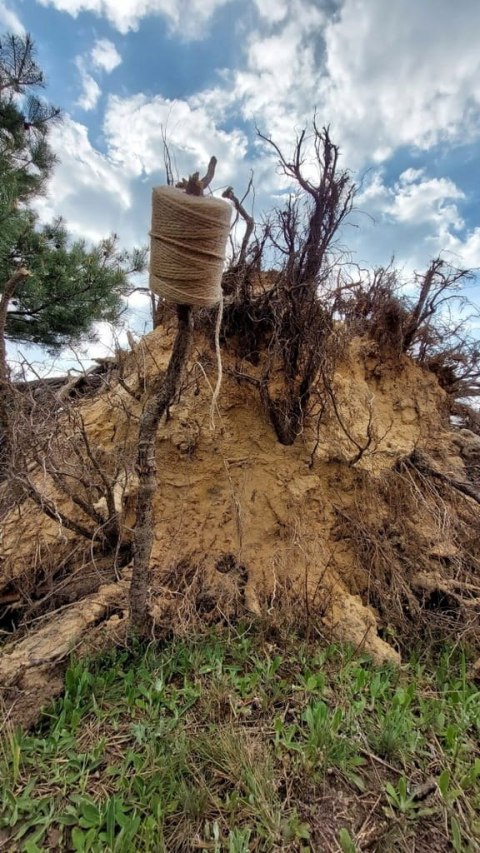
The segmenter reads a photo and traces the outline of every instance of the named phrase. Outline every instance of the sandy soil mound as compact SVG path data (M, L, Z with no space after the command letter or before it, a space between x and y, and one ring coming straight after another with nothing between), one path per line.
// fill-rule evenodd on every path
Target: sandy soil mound
M414 622L426 609L449 618L461 611L479 617L472 576L477 571L479 503L450 484L468 481L465 464L478 454L478 438L467 430L452 432L445 417L444 395L434 377L405 356L390 363L370 340L353 339L336 369L333 382L336 405L326 407L319 428L313 416L293 446L281 446L265 416L256 387L244 378L245 366L223 352L224 379L213 429L210 410L215 373L213 352L205 338L197 332L181 394L161 424L157 444L158 488L155 498L155 539L151 562L151 610L160 626L175 625L180 610L198 613L232 618L246 612L264 616L292 597L321 619L329 635L366 649L378 660L399 660L398 635L402 618ZM26 499L4 515L2 527L2 562L0 568L0 606L5 624L12 618L21 634L42 630L42 660L55 663L93 626L113 612L104 602L105 592L126 581L116 581L111 555L96 555L94 547ZM149 378L166 368L172 345L172 331L159 326L122 359L122 375L92 397L76 403L92 447L102 454L106 467L122 458L121 492L126 556L135 521L135 458L138 417ZM5 682L21 670L25 690L38 643L27 636L22 645L6 644L0 663ZM33 466L31 476L39 490L61 511L82 523L82 512L46 473Z

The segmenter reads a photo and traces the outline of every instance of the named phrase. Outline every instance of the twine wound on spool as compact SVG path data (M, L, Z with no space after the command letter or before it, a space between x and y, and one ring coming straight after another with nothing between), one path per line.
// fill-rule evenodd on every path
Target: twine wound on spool
M221 286L227 241L230 229L231 207L224 201L217 198L191 195L171 186L155 187L152 194L151 253L150 260L150 289L169 303L180 304L196 307L212 307L219 304L215 333L215 347L217 359L218 378L212 401L211 414L212 423L222 379L222 368L219 339L223 309L223 299Z
M183 191L170 186L154 188L152 198L151 254L150 267L150 289L168 302L199 307L212 307L220 302L222 293L221 285L227 240L230 228L231 208L225 201L210 197L188 195Z

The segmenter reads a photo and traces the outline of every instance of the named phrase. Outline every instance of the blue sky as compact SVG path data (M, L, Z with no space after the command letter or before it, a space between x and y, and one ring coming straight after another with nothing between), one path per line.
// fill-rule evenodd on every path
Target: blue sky
M285 189L269 151L255 139L256 124L288 152L298 130L317 112L320 123L330 123L332 136L341 146L344 161L360 184L355 228L347 228L342 238L361 265L387 263L393 254L406 275L440 253L454 264L480 268L480 3L476 0L387 0L143 0L0 0L0 30L30 30L48 79L47 97L65 110L65 120L51 137L61 162L38 209L44 220L62 213L74 234L95 240L115 230L126 246L147 242L151 186L163 182L161 131L165 129L180 176L205 166L212 153L219 159L214 191L231 184L241 194L253 168L255 176L255 215L260 216ZM146 316L138 299L132 321L140 331ZM109 329L99 329L104 347L112 344ZM477 284L469 295L480 303Z

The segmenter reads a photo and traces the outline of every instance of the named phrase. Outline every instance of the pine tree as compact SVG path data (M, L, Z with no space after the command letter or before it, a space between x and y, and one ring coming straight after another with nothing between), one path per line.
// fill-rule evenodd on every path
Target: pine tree
M36 92L45 86L43 73L36 62L34 45L29 35L23 36L9 34L0 39L0 172L2 179L2 204L7 201L16 206L41 191L55 163L55 156L48 145L46 137L51 124L60 120L60 110L44 101Z
M61 120L60 111L40 98L37 93L45 84L43 73L36 62L34 46L30 36L8 35L0 40L0 289L5 317L3 335L8 339L45 345L52 351L92 335L92 324L97 320L117 321L124 306L122 296L128 291L128 275L144 267L144 251L120 252L116 236L102 241L95 248L88 248L83 241L72 241L63 222L59 220L47 226L39 226L38 215L28 206L31 199L41 193L55 163L55 157L48 143L48 132L52 125ZM26 269L29 276L18 277L17 272ZM12 276L15 276L15 289L12 293Z
M6 321L5 336L11 340L44 345L53 353L66 345L94 338L94 322L101 320L116 323L126 306L122 298L130 289L129 274L143 270L145 260L144 251L136 250L130 253L119 249L117 235L103 240L95 247L89 249L83 240L72 242L61 218L48 226L39 227L35 214L31 211L24 211L0 236L0 281L8 281L16 268L26 268L30 274L18 287L10 300Z
M104 320L115 323L124 309L123 297L129 288L129 275L144 268L145 252L137 249L130 253L119 249L118 238L114 235L90 249L83 240L72 241L65 224L60 218L49 225L42 225L31 205L32 200L43 192L56 160L48 141L48 133L53 124L61 121L60 111L37 94L45 85L43 73L36 61L34 45L30 36L8 35L0 39L0 440L3 432L4 447L8 444L9 412L11 401L9 394L9 372L6 355L6 339L43 345L52 351L93 336L94 322Z

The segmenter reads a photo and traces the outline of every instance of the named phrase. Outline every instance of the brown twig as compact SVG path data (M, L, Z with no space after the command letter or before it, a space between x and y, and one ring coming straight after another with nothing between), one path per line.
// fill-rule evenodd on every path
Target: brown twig
M130 619L133 630L141 636L146 637L151 632L151 618L147 607L150 559L153 543L154 525L153 499L157 486L157 473L155 455L156 435L161 418L166 411L178 392L191 343L193 327L193 319L192 308L187 305L177 305L177 330L171 357L165 374L154 382L140 419L137 461L136 467L139 480L134 547L133 570L129 596L130 604ZM212 156L207 172L200 182L198 172L193 174L185 184L186 194L201 195L214 176L217 159Z

